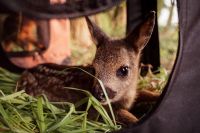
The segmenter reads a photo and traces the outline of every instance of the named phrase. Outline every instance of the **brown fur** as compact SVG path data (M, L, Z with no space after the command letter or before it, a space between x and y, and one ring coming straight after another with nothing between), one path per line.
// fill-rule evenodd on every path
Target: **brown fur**
M145 46L150 38L154 26L155 14L154 12L151 12L149 16L134 30L126 37L124 39L114 40L110 38L103 32L92 22L87 18L86 18L89 29L93 38L96 43L97 47L95 58L93 62L92 67L82 67L91 74L95 74L95 76L103 82L106 91L113 107L117 120L121 123L127 124L136 122L137 118L128 111L134 103L137 97L137 92L136 87L139 69L139 62L141 51ZM50 100L65 100L75 102L81 99L83 97L76 94L63 89L61 89L65 86L69 86L73 87L82 88L91 91L96 98L107 108L107 104L103 95L102 89L98 82L97 82L89 76L84 76L83 72L76 69L70 69L60 75L53 71L58 70L62 70L69 67L63 67L55 65L47 65L45 66L40 66L28 71L23 74L20 83L20 87L26 90L29 94L36 95L43 93L47 95ZM124 72L120 72L124 67L128 69L127 75L124 76ZM32 77L31 82L28 77Z
M149 16L134 30L126 37L123 39L115 40L111 39L104 33L92 22L87 18L86 18L91 34L97 45L97 49L94 61L93 60L93 65L95 69L95 76L102 81L104 85L106 90L111 92L112 98L109 98L111 102L117 105L117 107L126 109L130 109L134 102L136 98L136 86L138 75L139 66L139 62L141 51L145 46L150 38L151 34L153 30L155 18L155 13L151 12ZM117 71L124 66L128 66L128 75L123 77L117 76ZM94 87L94 91L99 91L97 92L102 94L101 89L98 84ZM98 93L97 95L98 98Z
M86 96L82 93L78 93L77 91L70 90L63 87L71 87L83 89L90 91L90 88L92 88L93 81L94 79L90 76L81 70L79 69L73 69L75 68L60 65L52 64L44 64L28 70L24 71L18 83L18 89L20 90L24 89L27 93L33 96L39 96L37 95L45 94L50 101L55 101L53 102L62 101L69 101L67 102L75 103L85 97ZM92 74L94 73L94 71L93 67L89 66L85 67L81 66L78 67Z

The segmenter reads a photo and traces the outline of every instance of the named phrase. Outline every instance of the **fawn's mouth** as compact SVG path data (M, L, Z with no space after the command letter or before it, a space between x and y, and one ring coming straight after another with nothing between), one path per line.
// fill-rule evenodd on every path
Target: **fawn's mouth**
M110 102L112 102L115 96L115 93L111 94L112 93L107 93L109 101L107 99L106 98L105 94L102 92L94 94L94 97L103 105L107 105L110 100Z
M100 102L102 103L106 102L106 97L103 92L97 92L99 93L95 93L93 94L96 99Z
M117 91L115 91L109 87L105 87L106 94L105 95L103 89L99 86L98 85L96 86L92 89L92 93L95 98L103 105L109 104L108 103L108 101L112 102L115 98L117 95ZM109 100L107 100L108 97Z
M98 101L102 102L106 102L106 97L102 91L101 93L99 93L96 95L94 96L96 97Z

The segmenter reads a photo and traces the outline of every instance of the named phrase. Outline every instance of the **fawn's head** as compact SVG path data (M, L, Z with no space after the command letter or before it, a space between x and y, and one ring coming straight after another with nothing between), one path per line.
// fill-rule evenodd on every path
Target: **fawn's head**
M107 92L109 98L111 102L117 102L124 99L124 98L135 99L136 91L136 86L138 75L140 54L142 49L143 49L149 40L151 36L153 30L155 18L155 13L151 12L146 19L129 34L123 39L114 40L110 38L98 27L86 17L86 20L92 37L97 47L96 53L95 57L93 61L93 65L95 69L95 76L102 81ZM99 84L95 82L93 92L94 96L104 104L106 104L105 97Z

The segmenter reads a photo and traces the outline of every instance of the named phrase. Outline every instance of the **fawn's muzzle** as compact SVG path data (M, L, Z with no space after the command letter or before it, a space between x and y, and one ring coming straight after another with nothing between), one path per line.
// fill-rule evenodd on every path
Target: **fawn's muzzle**
M97 100L99 100L101 102L105 102L106 100L106 98L100 85L96 85L93 90L92 92L95 98L97 98ZM106 87L105 88L105 89L109 99L113 99L116 95L116 92L111 89L112 88Z

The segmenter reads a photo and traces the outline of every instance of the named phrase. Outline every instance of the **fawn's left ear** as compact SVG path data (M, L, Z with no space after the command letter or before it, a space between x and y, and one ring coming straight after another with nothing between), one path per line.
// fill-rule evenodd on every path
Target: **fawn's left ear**
M106 43L109 39L109 38L100 28L87 17L85 17L86 19L87 24L93 40L94 42L97 46L98 47L100 45L104 44L105 41Z
M135 28L135 30L133 30L130 34L129 33L125 39L126 42L134 47L134 50L138 51L138 52L142 50L145 47L149 40L153 31L154 26L155 22L155 12L153 11L151 11L144 21Z

